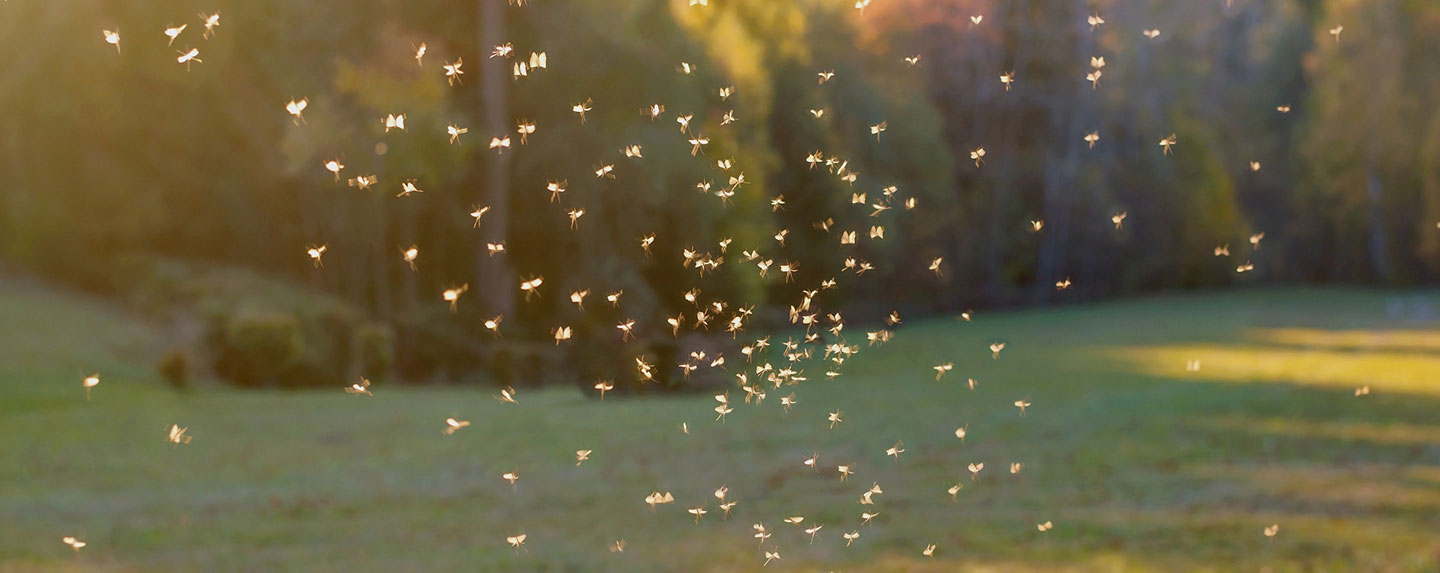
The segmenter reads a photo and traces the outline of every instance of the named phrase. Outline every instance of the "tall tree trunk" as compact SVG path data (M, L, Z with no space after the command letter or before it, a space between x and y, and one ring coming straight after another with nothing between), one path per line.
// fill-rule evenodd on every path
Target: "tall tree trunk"
M474 287L486 313L514 316L514 290L518 285L507 256L489 257L486 242L502 243L507 240L510 220L509 195L510 182L508 155L485 153L484 182L479 203L490 206L490 210L483 220L475 254L476 262ZM483 58L480 67L480 101L484 125L489 135L502 136L509 131L508 72L505 59ZM482 54L492 46L504 43L504 11L506 0L477 0L479 17L478 46Z
M1366 189L1369 212L1368 252L1373 272L1380 280L1388 282L1392 280L1392 270L1389 264L1386 243L1387 232L1384 219L1383 198L1383 185L1374 166L1370 164L1366 171Z
M1062 148L1055 152L1048 152L1042 186L1042 212L1046 224L1036 265L1036 283L1032 297L1037 301L1046 300L1053 292L1053 285L1061 278L1066 258L1066 248L1070 240L1070 222L1073 198L1078 190L1065 188L1076 183L1078 167L1078 145L1082 140L1081 116L1092 114L1096 98L1095 89L1082 81L1083 75L1077 72L1073 82L1076 87L1064 100L1052 102L1050 113L1052 130L1061 140ZM1100 31L1090 29L1084 19L1087 4L1082 0L1077 0L1069 17L1073 24L1074 52L1088 58L1096 46L1095 37Z

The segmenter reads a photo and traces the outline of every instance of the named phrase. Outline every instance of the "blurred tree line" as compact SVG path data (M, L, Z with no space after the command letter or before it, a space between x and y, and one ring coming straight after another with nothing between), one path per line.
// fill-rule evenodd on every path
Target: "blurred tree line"
M0 254L20 265L127 300L177 325L180 355L244 385L337 385L358 376L534 383L545 379L634 379L632 358L647 357L670 371L676 356L727 338L722 325L676 337L664 319L693 309L684 292L754 310L753 331L782 327L798 293L836 275L849 256L874 263L874 270L827 293L826 306L863 323L899 309L908 316L1257 280L1418 284L1440 277L1440 38L1440 5L1419 0L1201 0L876 0L862 12L843 0L711 0L705 8L680 0L468 0L151 0L144 2L73 1L64 3L14 2L0 6L0 45L12 56L0 72L0 226ZM799 265L791 282L741 261L742 248ZM915 204L873 215L853 194L877 201L886 190ZM728 261L706 274L679 264L686 249ZM838 232L886 225L886 238L841 246ZM512 65L544 51L549 65L515 78ZM614 324L635 318L637 344L622 344ZM573 345L551 344L551 327L573 326ZM223 15L212 37L202 38L201 12ZM448 86L441 66L459 59L465 74ZM439 293L468 284L453 314ZM178 65L175 50L199 48L201 63ZM517 285L543 276L538 295L524 301ZM306 98L304 122L294 122L283 106ZM406 129L386 131L381 117L404 113ZM583 313L567 297L580 288L592 291ZM120 53L102 41L102 28L121 32ZM190 26L168 47L162 29L184 23ZM379 178L369 190L345 185L360 174ZM1106 60L1097 86L1085 79L1099 56ZM728 178L743 172L746 183L724 198ZM817 150L846 168L807 163ZM487 57L504 42L515 47L512 59ZM346 167L337 179L321 165L337 157ZM400 256L411 244L418 248L414 271ZM701 133L710 141L698 154L686 140ZM1157 142L1173 132L1178 142L1167 156ZM508 134L512 145L498 153L486 144ZM304 251L325 244L322 269ZM566 191L552 201L549 182L565 182ZM583 122L570 106L592 101ZM500 338L483 324L503 316ZM451 144L447 125L469 129ZM406 180L424 192L397 196ZM693 113L687 135L674 120ZM536 124L523 143L516 126ZM770 237L788 228L783 250ZM471 211L490 206L477 227ZM613 164L613 180L593 172ZM623 290L618 308L603 298Z

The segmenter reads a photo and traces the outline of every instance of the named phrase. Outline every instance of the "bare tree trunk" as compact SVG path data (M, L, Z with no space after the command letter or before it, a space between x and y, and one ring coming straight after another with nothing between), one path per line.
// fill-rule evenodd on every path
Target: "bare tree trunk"
M390 275L387 268L390 258L386 238L389 234L384 205L386 195L378 191L369 196L370 227L373 231L367 234L371 259L369 263L372 285L372 300L371 311L380 319L387 320L392 317L392 305Z
M1078 192L1064 187L1075 182L1078 168L1078 144L1082 136L1081 116L1091 114L1095 97L1093 88L1085 84L1078 72L1074 80L1075 89L1062 101L1053 101L1050 114L1052 130L1061 138L1063 149L1057 153L1047 153L1042 192L1042 211L1046 226L1036 265L1036 283L1033 298L1038 301L1048 298L1053 291L1052 285L1061 278L1066 258L1066 248L1070 240L1070 223L1073 196ZM1097 31L1089 30L1083 18L1087 8L1083 0L1077 0L1071 15L1075 52L1083 57L1093 52Z
M1384 219L1383 200L1383 186L1379 176L1373 165L1367 167L1366 174L1366 188L1369 211L1369 225L1368 250L1373 271L1376 277L1387 282L1393 278L1389 263L1386 242L1386 228Z
M490 210L483 220L475 254L476 262L475 288L486 312L512 316L514 312L514 290L518 285L507 256L490 257L485 246L487 242L506 242L509 232L509 188L510 182L508 156L501 154L486 154L485 171L480 203L489 206ZM483 58L480 67L480 94L483 122L489 135L499 136L509 132L509 123L507 116L509 112L507 70L503 59ZM479 19L478 49L483 53L491 46L503 44L505 0L477 0Z

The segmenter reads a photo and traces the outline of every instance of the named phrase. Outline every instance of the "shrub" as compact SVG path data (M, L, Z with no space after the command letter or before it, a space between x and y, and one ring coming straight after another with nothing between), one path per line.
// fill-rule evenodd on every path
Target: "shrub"
M354 364L353 369L358 371L359 375L378 382L387 381L394 369L396 362L395 333L389 326L379 323L366 323L356 328L352 336L353 349L351 353Z
M274 311L243 311L230 317L226 325L223 344L219 351L216 366L218 374L243 386L263 386L278 382L280 373L287 371L299 361L304 347L300 324L296 317L290 313Z
M183 349L175 349L166 354L160 361L157 368L164 381L173 388L179 390L188 390L190 386L190 370L188 354Z

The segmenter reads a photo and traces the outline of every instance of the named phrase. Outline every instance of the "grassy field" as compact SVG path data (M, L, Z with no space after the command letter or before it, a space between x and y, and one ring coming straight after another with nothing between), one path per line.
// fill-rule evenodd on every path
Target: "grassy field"
M335 392L240 392L207 385L187 394L165 389L152 371L156 334L132 316L82 297L11 282L0 286L0 570L183 570L750 571L765 562L751 525L762 521L774 533L763 549L781 553L765 570L923 571L990 570L1306 570L1440 571L1440 321L1430 317L1440 295L1336 290L1281 290L1170 297L904 324L889 345L864 350L833 382L817 378L792 388L799 402L786 413L776 391L760 406L739 404L723 424L715 420L712 397L588 400L571 388L520 392L518 405L496 401L490 388L376 388L372 398ZM727 522L711 492L723 484L738 504ZM194 442L176 446L164 441L170 423L188 426ZM801 528L781 521L794 514L824 526L813 543ZM643 500L652 490L672 491L677 502L651 509ZM103 381L87 402L79 379L98 370ZM448 415L474 424L450 436L441 435ZM873 482L884 488L872 507L858 502ZM59 539L74 534L89 544L76 555ZM950 360L956 367L939 382L930 366ZM511 550L504 538L524 532L525 550ZM899 439L906 450L897 461L883 453ZM853 463L855 473L842 483L834 466ZM697 522L685 509L705 504L710 512ZM995 339L1008 343L996 361L987 347ZM844 422L828 430L827 413L839 409ZM801 464L818 452L819 472ZM594 450L577 468L577 449ZM862 533L848 549L842 533ZM1023 418L1012 402L1031 402ZM985 463L975 480L966 466ZM518 471L514 487L500 475ZM861 526L862 511L880 513ZM965 484L953 501L947 487ZM624 553L607 549L624 538Z

